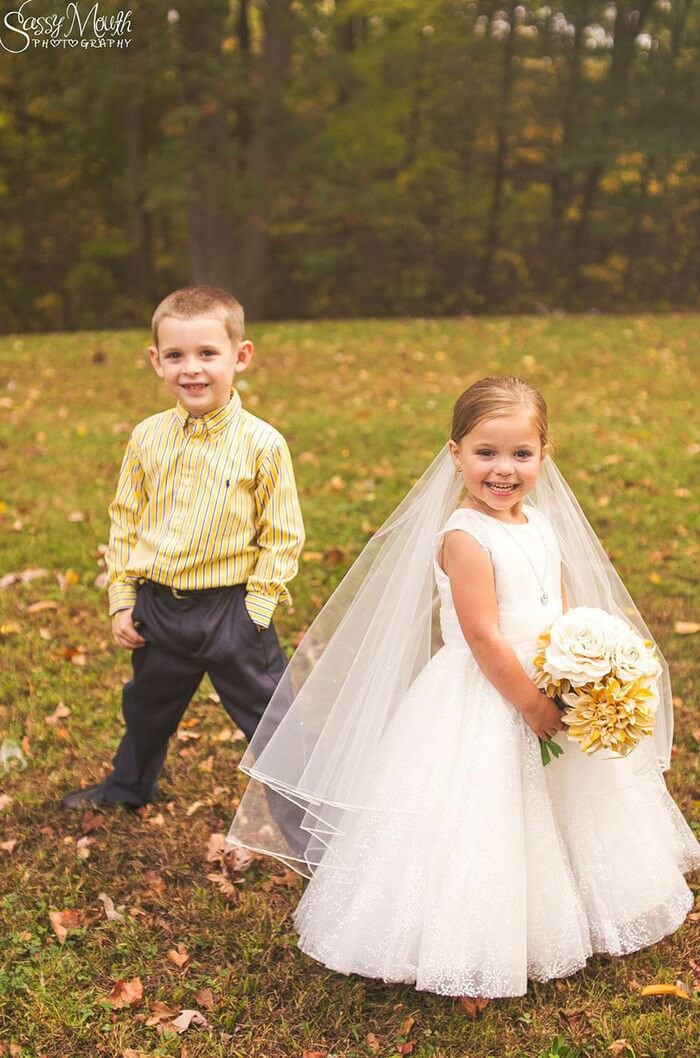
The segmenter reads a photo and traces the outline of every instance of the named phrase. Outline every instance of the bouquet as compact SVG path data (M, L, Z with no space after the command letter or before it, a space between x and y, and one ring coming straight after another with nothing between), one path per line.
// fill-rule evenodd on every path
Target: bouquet
M642 738L652 734L658 700L655 684L662 669L652 642L643 639L627 622L598 608L575 607L556 619L539 638L540 653L533 659L537 672L533 682L563 709L568 740L578 742L582 751L590 755L604 748L616 756L625 756L637 746ZM545 765L564 750L551 739L541 740L542 761Z

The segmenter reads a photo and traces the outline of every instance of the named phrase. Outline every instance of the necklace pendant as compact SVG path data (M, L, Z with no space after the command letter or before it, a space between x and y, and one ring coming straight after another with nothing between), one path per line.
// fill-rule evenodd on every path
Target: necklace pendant
M543 592L541 596L541 601L543 605L547 604L549 600L549 595L545 592Z

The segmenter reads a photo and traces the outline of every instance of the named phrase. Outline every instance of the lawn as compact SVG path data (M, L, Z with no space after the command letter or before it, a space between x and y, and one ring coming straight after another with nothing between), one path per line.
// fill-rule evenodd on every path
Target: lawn
M672 938L624 960L598 957L583 972L563 981L531 987L526 997L491 1004L473 1018L450 999L330 973L298 952L289 917L304 884L264 859L243 872L226 871L211 835L225 832L244 783L235 766L245 746L203 683L172 746L161 785L162 801L143 812L65 813L58 804L63 791L102 777L120 736L120 689L129 672L129 655L111 644L102 577L108 506L130 426L170 402L145 357L147 334L134 331L0 337L0 573L36 571L0 589L0 739L7 759L0 769L0 1054L30 1058L201 1058L301 1058L305 1053L333 1058L604 1058L696 1058L700 1051L700 920L691 918ZM306 552L293 588L294 608L279 613L276 626L289 650L362 546L447 438L452 402L469 383L487 373L520 373L540 388L548 401L558 462L670 662L676 710L676 740L669 787L690 822L700 831L698 635L677 630L677 623L698 621L693 592L698 564L697 509L691 491L700 448L696 412L700 343L695 316L601 318L594 316L260 324L250 330L258 351L240 386L243 404L284 431L292 449L307 529ZM644 985L678 982L688 995L643 996ZM195 1009L206 1024L189 1023L182 1011Z

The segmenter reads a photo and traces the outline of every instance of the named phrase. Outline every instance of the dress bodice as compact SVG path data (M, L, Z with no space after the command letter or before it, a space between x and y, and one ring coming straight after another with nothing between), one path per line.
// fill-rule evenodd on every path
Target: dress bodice
M443 640L446 646L468 648L461 630L453 602L449 579L438 563L444 534L452 530L461 530L471 535L488 554L493 565L497 600L499 629L514 647L523 648L534 646L540 633L562 612L561 581L561 559L556 535L548 519L535 508L527 505L522 509L529 522L515 525L504 523L493 517L469 508L456 508L435 538L435 573L440 599L440 623ZM541 600L543 588L549 598L545 604Z

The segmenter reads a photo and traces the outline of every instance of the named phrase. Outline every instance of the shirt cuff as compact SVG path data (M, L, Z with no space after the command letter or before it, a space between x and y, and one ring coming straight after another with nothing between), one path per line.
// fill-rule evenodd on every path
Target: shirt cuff
M118 582L109 586L108 592L109 598L109 615L113 616L117 611L133 607L136 601L137 591L134 584L125 582Z
M246 593L245 600L245 605L249 615L254 623L259 626L266 628L270 625L273 615L277 605L277 598L254 591Z

